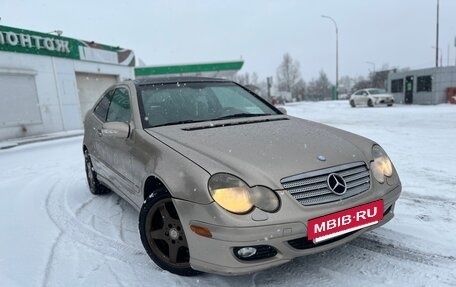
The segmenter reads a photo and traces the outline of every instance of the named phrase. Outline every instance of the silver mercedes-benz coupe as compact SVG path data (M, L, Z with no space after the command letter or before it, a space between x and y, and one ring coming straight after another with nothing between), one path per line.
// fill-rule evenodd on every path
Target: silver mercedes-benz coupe
M109 88L86 115L83 148L88 184L93 195L114 191L139 210L139 233L145 249L153 261L162 268L178 275L193 275L204 272L232 275L251 273L285 263L297 257L330 249L341 245L389 221L393 216L395 202L401 193L401 184L398 175L387 154L377 143L363 137L318 123L286 115L286 111L275 107L241 85L227 80L195 77L191 78L177 77L173 78L155 78L124 81Z

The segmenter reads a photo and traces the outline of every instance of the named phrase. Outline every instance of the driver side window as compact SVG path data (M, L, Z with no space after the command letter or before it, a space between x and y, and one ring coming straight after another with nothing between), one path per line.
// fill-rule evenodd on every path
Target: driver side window
M111 100L108 111L106 122L121 122L130 123L130 109L129 94L127 89L122 87L116 89L112 95Z
M113 90L111 90L107 92L96 106L94 110L94 113L101 121L106 122L106 118L113 92Z

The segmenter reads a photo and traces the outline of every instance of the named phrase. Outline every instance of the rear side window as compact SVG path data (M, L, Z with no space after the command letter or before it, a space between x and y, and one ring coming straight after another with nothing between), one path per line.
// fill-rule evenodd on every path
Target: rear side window
M113 91L111 90L105 94L101 100L97 105L94 110L94 114L101 120L104 122L106 121L108 109L109 107L110 101Z

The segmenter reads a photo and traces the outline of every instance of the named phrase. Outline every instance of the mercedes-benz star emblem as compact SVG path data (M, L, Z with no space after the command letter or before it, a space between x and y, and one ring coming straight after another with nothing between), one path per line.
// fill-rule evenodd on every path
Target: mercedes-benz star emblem
M328 175L327 180L327 184L329 188L334 194L339 195L343 195L347 190L347 185L343 177L338 174L332 173Z

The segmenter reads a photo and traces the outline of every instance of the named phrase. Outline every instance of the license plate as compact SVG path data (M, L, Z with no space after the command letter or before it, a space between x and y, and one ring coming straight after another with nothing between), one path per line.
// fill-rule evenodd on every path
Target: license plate
M324 241L347 233L373 225L383 219L383 200L379 200L351 208L327 215L309 220L308 223L308 239L316 243Z

